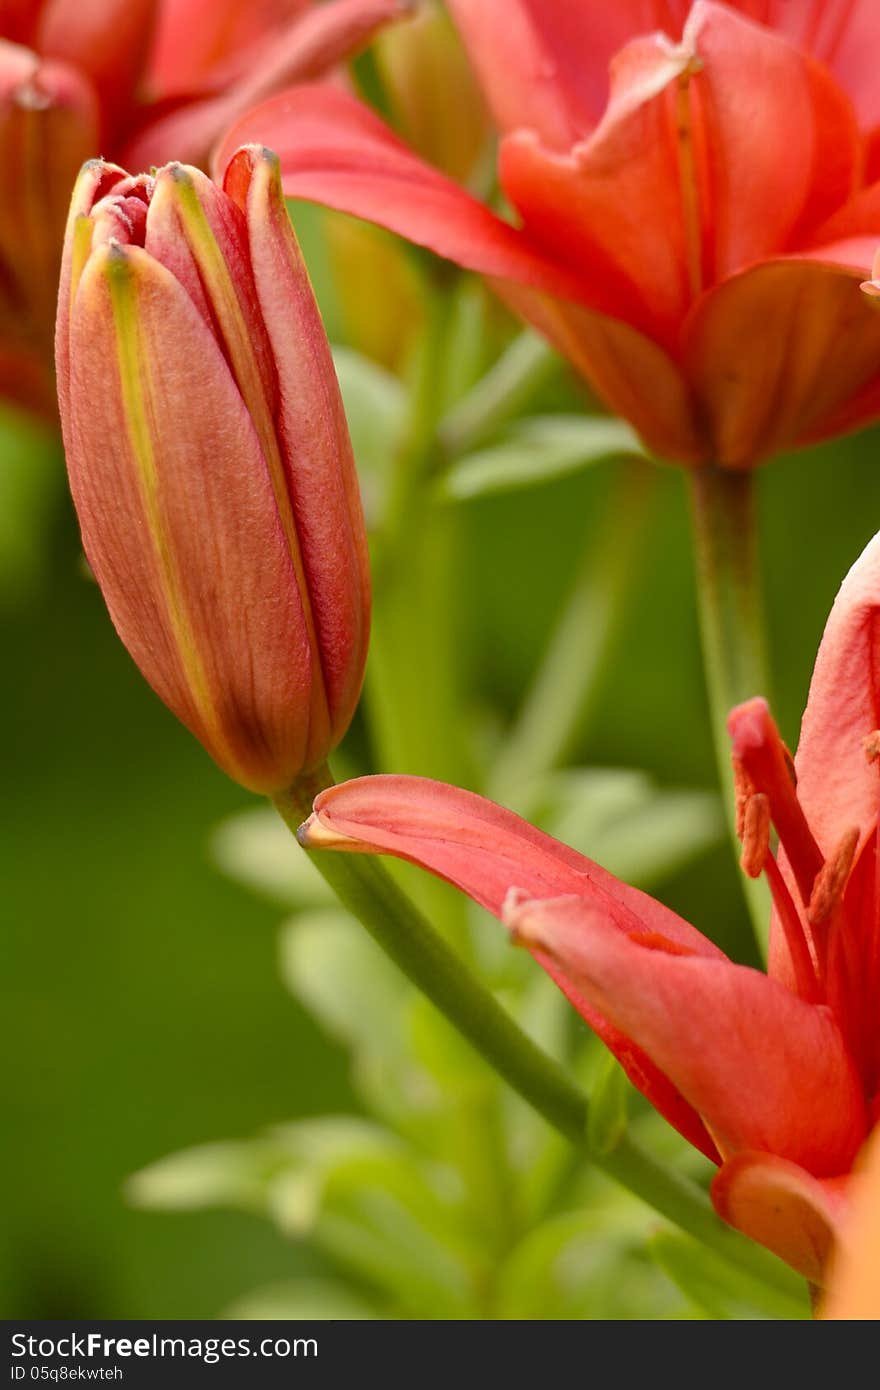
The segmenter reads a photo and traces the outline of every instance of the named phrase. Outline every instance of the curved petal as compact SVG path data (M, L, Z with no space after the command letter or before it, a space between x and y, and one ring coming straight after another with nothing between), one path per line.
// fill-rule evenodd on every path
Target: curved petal
M827 1320L880 1320L880 1129L878 1129L861 1156L855 1173L850 1181L848 1210L828 1275L827 1297L819 1316Z
M859 156L858 134L848 101L823 70L776 35L707 0L697 0L678 45L659 35L634 40L617 54L612 62L610 103L591 138L562 153L545 147L533 132L520 132L503 142L500 180L535 243L582 275L597 309L614 312L673 347L681 319L701 285L711 283L770 253L783 251L848 197L854 186ZM750 105L747 116L742 106L742 71L749 72Z
M28 50L0 40L0 167L3 171L4 190L0 205L0 272L15 285L20 318L27 322L27 331L46 348L51 346L61 242L66 219L70 188L84 160L93 152L98 130L98 115L94 91L85 76L66 63L40 60Z
M845 1180L818 1180L802 1167L773 1155L744 1151L726 1162L714 1179L711 1190L712 1200L719 1215L750 1238L770 1249L813 1284L822 1284L829 1255L845 1211Z
M203 164L212 146L228 126L256 103L289 84L315 81L370 41L377 30L406 11L408 0L334 0L304 12L283 30L269 37L250 56L245 72L216 95L200 101L184 104L145 126L128 144L124 161L128 167L140 169L174 160ZM235 141L236 145L251 143L247 138Z
M251 421L218 346L182 286L142 249L110 245L93 252L77 286L71 314L69 404L65 412L65 448L85 549L121 638L160 696L234 778L255 790L269 792L287 784L301 769L309 703L311 653L297 587L269 476ZM102 410L94 411L95 382L101 382ZM161 419L161 449L155 438L156 419Z
M880 534L869 543L844 580L833 605L819 647L803 719L795 763L798 775L798 797L821 848L829 854L851 826L859 826L864 833L873 829L880 806L880 770L867 758L863 740L880 728Z
M861 1085L830 1009L807 1004L758 971L720 959L694 955L662 936L626 936L612 928L608 915L575 896L551 900L525 900L518 894L509 900L505 918L517 941L552 958L561 972L601 1015L642 1049L698 1112L724 1158L748 1148L790 1159L818 1176L834 1176L847 1171L867 1130Z
M498 805L474 793L430 779L405 775L377 775L357 778L324 791L315 799L313 814L301 829L301 842L309 847L391 854L417 864L454 884L499 918L510 886L522 886L534 897L574 894L604 911L624 934L657 933L695 953L725 960L722 952L696 929L648 895L621 882L591 860Z
M769 454L861 424L876 413L876 382L880 369L880 319L858 287L866 277L864 256L874 239L827 246L803 256L765 262L727 280L700 298L684 326L683 349L686 370L703 404L717 459L729 467L748 467Z
M367 107L345 92L328 86L310 86L282 93L250 111L226 133L215 155L215 168L223 169L239 146L256 142L278 153L286 196L318 202L372 221L469 269L576 299L583 295L577 278L533 250L520 232L503 221L450 180L420 161Z
M880 93L876 78L877 9L874 0L802 0L794 6L789 0L770 0L769 12L765 0L757 0L766 12L766 21L785 34L792 42L804 47L833 72L852 99L863 127L871 127L880 122Z
M273 33L308 7L310 0L251 0L244 6L240 0L161 0L147 74L147 84L152 99L160 100L173 96L192 96L196 91L217 91L220 74L226 82L232 80L247 66L253 49L268 33Z
M103 115L102 132L104 140L111 133L120 113L130 106L144 66L157 7L157 0L49 0L43 5L37 34L37 45L41 53L69 62L89 77L100 95ZM98 153L93 147L88 153Z
M591 384L613 412L628 419L659 459L693 465L712 459L712 446L704 431L696 400L678 364L658 343L620 319L594 312L574 302L554 298L521 284L492 280L493 287L506 304L545 336Z

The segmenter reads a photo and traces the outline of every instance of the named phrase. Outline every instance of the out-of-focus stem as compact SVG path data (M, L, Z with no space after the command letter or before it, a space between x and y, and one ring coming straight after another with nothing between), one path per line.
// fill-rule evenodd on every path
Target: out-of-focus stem
M609 494L601 524L593 529L567 599L555 623L547 649L492 773L492 794L503 802L513 801L524 815L531 811L524 799L543 773L558 765L586 722L618 623L629 599L632 576L648 519L655 475L652 465L630 460L622 462Z
M440 423L438 432L444 456L454 458L478 446L496 429L519 412L547 380L559 369L560 359L553 349L542 339L527 329L513 341L491 369L448 413Z
M560 1066L529 1038L416 908L376 859L368 855L321 851L309 855L345 907L359 919L380 947L520 1096L599 1167L663 1215L741 1269L745 1269L773 1289L796 1297L799 1282L778 1261L722 1223L714 1212L705 1192L688 1178L658 1162L625 1133L611 1150L590 1152L588 1141L588 1099ZM276 808L293 832L309 814L314 794L333 781L326 768L275 799Z
M697 598L706 683L719 776L731 836L737 860L740 849L736 834L735 800L727 717L732 707L756 695L770 696L757 535L754 473L707 466L690 471L691 506L697 585ZM770 905L764 881L742 878L755 934L762 952L766 955Z

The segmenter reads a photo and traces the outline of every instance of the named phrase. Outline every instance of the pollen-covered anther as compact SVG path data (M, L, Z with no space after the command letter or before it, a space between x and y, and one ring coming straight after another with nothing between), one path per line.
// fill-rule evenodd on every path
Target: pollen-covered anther
M880 756L880 730L874 730L862 740L862 747L866 758L869 763L875 762Z
M849 876L861 834L856 826L845 833L833 854L828 858L816 877L810 899L807 916L811 925L819 925L828 919L840 903Z
M750 878L758 878L763 871L770 848L770 833L771 823L769 799L764 793L754 793L746 800L743 811L743 817L741 867Z
M736 827L737 836L742 842L745 832L747 807L750 801L755 794L755 787L741 760L734 755L732 761L734 776Z

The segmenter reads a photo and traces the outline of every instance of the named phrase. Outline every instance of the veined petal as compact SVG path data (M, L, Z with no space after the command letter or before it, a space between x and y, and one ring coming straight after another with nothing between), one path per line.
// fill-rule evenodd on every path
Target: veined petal
M861 424L877 412L876 376L880 367L880 319L858 287L867 275L862 256L874 239L839 243L799 256L765 262L728 279L699 299L683 329L683 354L688 375L704 404L717 460L730 467L749 467L768 455Z
M243 148L225 171L224 189L245 215L255 290L271 346L277 377L276 430L317 637L334 744L349 725L361 689L369 629L369 567L359 488L344 411L327 340L283 198L276 157L261 149Z
M233 777L256 791L276 791L300 772L306 742L312 657L298 590L265 461L246 410L216 342L180 284L142 249L110 245L93 252L80 280L71 312L71 384L65 441L72 486L86 550L121 638L157 692ZM102 409L94 410L95 383L100 383Z
M823 852L831 853L846 830L857 825L865 835L873 829L880 806L880 770L867 759L864 740L880 728L880 535L873 537L844 580L828 618L815 663L795 761L798 775L798 797Z
M297 15L288 25L265 37L250 53L246 67L234 81L224 83L218 95L195 103L188 103L144 127L126 148L125 160L130 167L141 168L175 159L203 164L219 136L250 107L288 85L315 81L368 43L379 29L406 12L408 0L333 0ZM248 143L247 138L236 140L233 146Z
M358 778L323 791L315 800L313 814L301 830L301 842L310 847L390 854L417 864L445 878L499 918L510 886L522 887L535 897L575 894L606 912L623 934L657 933L698 954L725 960L722 952L691 925L648 895L623 883L591 860L498 805L474 793L430 779L404 775L378 775Z
M880 1320L880 1129L878 1129L861 1155L855 1172L850 1180L846 1217L839 1232L839 1242L828 1273L828 1293L820 1314L824 1320Z
M517 941L552 958L562 973L601 1015L642 1049L698 1112L724 1158L750 1148L802 1164L815 1176L833 1176L846 1172L867 1130L861 1084L830 1010L807 1004L760 972L722 959L693 955L663 935L626 936L613 928L613 918L579 897L529 901L518 895L511 900L505 917Z
M745 1151L726 1162L714 1179L711 1190L713 1203L723 1219L775 1253L812 1283L823 1284L833 1242L840 1229L846 1206L845 1189L848 1179L817 1179L799 1165L770 1154Z
M472 270L574 299L584 297L578 278L531 248L523 235L407 149L369 109L344 91L326 86L310 86L283 93L248 112L224 137L215 156L215 166L222 170L239 146L255 142L278 152L286 196L318 202L372 221Z
M59 310L56 321L55 346L55 360L60 408L63 420L69 405L69 374L70 358L69 347L72 300L91 248L92 229L88 216L96 202L108 194L115 185L128 176L121 167L96 159L85 162L75 183L69 209L64 240L58 296Z

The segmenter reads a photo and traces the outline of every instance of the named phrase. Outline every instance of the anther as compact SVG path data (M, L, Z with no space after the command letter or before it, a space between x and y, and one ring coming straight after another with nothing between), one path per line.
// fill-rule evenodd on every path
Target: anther
M748 803L755 793L755 787L741 760L734 755L732 761L734 776L736 827L736 832L738 839L743 840L745 832L746 815Z
M753 793L745 802L743 810L742 851L740 863L744 872L751 878L758 878L763 871L769 852L771 819L770 814L769 798L764 793Z
M853 827L844 834L836 850L826 861L815 878L807 914L809 922L814 926L826 922L840 902L849 876L860 837L858 827Z

